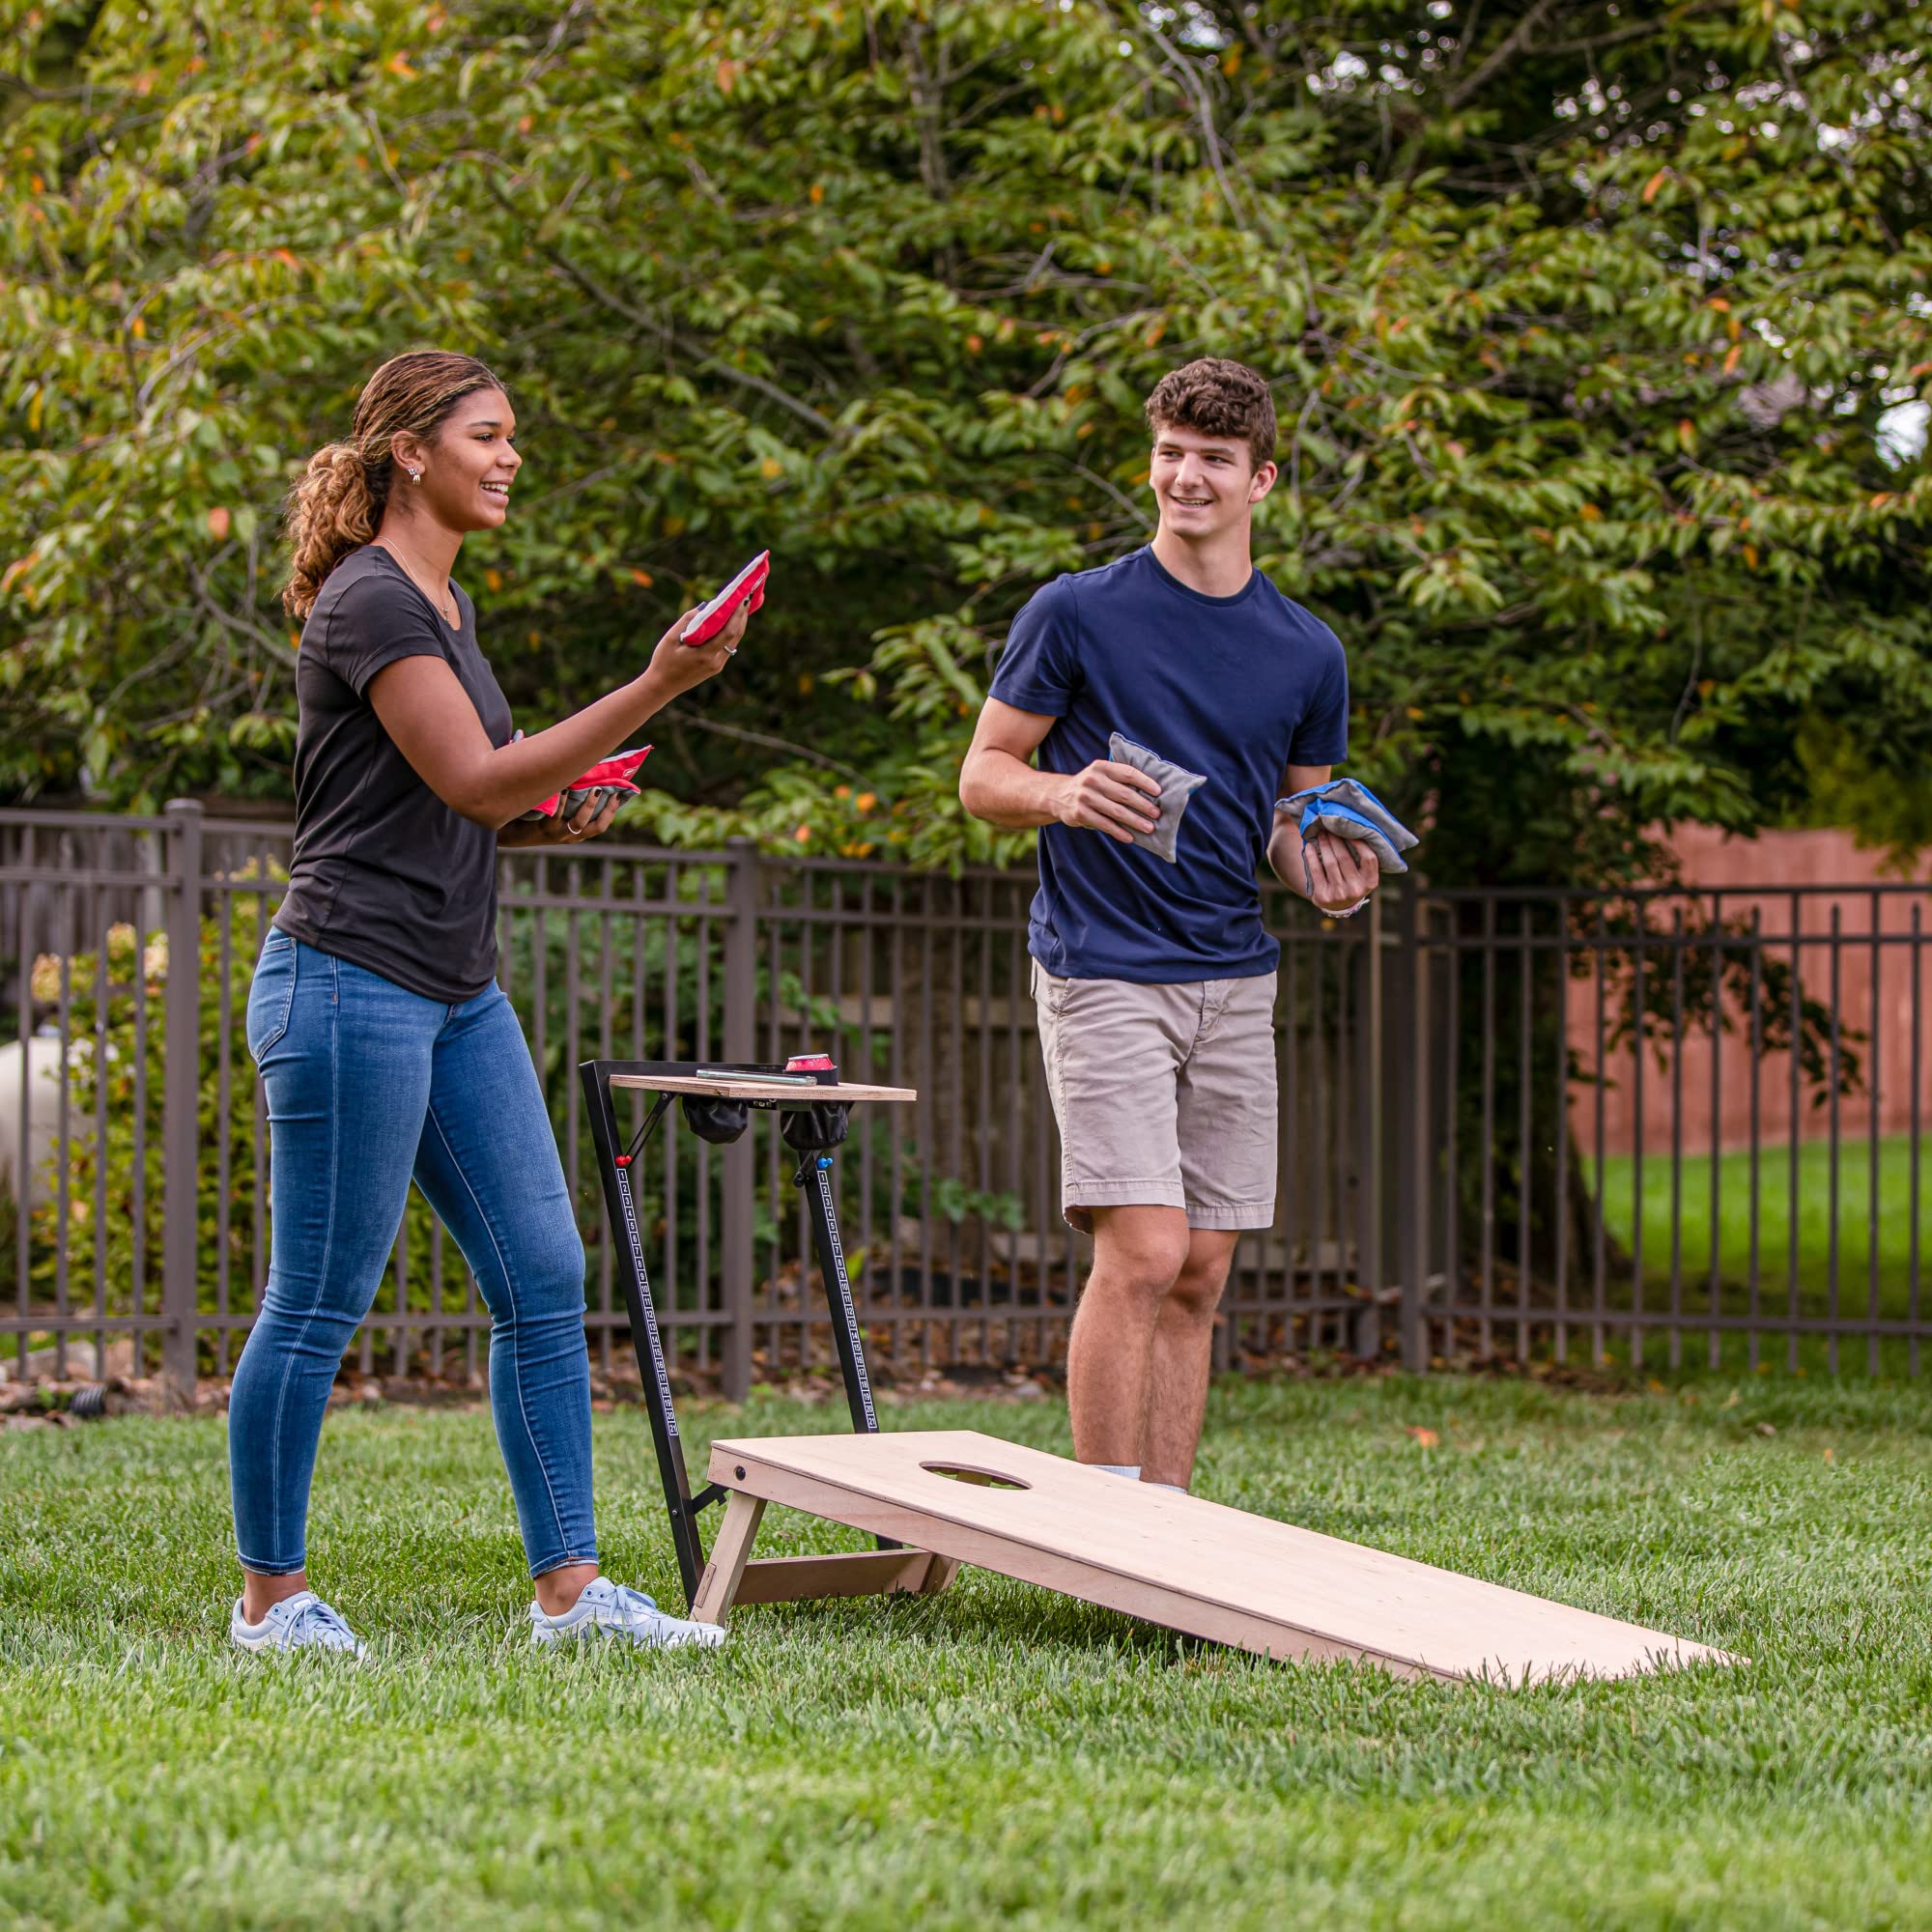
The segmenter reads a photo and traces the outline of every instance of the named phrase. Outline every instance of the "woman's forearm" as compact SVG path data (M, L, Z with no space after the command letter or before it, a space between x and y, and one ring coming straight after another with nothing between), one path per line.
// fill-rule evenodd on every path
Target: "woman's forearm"
M497 828L499 835L541 799L563 790L590 766L612 753L678 694L653 668L639 677L549 727L491 751L473 776L464 815Z

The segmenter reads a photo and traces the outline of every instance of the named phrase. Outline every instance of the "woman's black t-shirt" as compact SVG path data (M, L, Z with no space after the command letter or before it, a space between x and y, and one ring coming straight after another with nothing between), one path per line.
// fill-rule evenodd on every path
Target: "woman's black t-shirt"
M382 547L364 546L346 556L327 576L305 623L297 661L298 723L295 758L297 824L289 888L273 923L296 939L431 999L458 1003L483 992L496 973L497 834L452 810L418 776L387 734L366 696L369 683L382 668L409 656L442 656L472 701L493 746L511 739L510 708L476 642L474 605L452 582L462 626L454 632L397 560Z

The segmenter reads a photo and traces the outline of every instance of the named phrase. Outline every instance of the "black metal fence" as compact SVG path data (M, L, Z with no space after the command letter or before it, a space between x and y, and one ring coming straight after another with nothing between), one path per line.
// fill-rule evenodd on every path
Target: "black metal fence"
M1397 1355L1412 1367L1476 1355L1630 1361L1917 1372L1927 1334L1919 1264L1924 1045L1922 888L1513 895L1435 892L1399 881L1357 920L1333 923L1271 889L1265 915L1282 943L1276 1048L1282 1103L1276 1224L1240 1241L1217 1341L1222 1367L1296 1350ZM1058 1212L1058 1144L1040 1066L1025 953L1031 876L985 870L952 879L866 865L641 847L612 842L503 858L499 969L542 1075L586 1244L592 1358L621 1373L629 1349L573 1067L584 1058L775 1059L806 1047L833 1050L848 1074L917 1088L916 1108L859 1110L838 1169L841 1216L873 1361L889 1374L965 1364L1044 1365L1063 1349L1085 1254ZM16 1279L0 1305L0 1364L18 1374L226 1374L258 1303L268 1264L267 1122L241 1027L254 953L280 892L290 829L174 805L151 817L0 811L0 1220ZM832 1358L806 1232L770 1118L729 1150L666 1133L634 1177L674 1361L739 1393L759 1378ZM415 1196L356 1350L366 1373L474 1375L489 1321L463 1261Z

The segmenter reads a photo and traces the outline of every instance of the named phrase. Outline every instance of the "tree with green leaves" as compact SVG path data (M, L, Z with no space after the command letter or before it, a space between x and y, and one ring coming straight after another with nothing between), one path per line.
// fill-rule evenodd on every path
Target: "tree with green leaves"
M1746 830L1830 803L1895 836L1920 836L1932 707L1922 426L1932 357L1929 6L1841 0L1412 0L1406 5L989 0L794 0L675 12L636 0L236 0L216 10L178 0L0 0L0 784L17 800L57 792L140 805L185 789L282 796L293 724L292 638L278 608L277 505L305 454L345 426L356 384L387 354L426 341L485 355L516 390L530 485L502 535L466 559L500 679L526 723L558 714L630 671L671 615L767 546L775 568L753 650L663 724L648 810L669 838L748 829L784 847L954 863L1015 849L956 808L957 765L1010 614L1045 577L1117 556L1149 533L1141 399L1164 370L1202 352L1238 356L1275 381L1283 474L1257 526L1259 564L1336 629L1351 654L1356 772L1428 826L1437 880L1615 883L1655 867L1648 828L1686 817Z

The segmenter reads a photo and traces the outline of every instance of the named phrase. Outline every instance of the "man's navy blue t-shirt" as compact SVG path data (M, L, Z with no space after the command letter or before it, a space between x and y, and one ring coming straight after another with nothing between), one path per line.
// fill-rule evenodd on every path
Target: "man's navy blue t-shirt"
M1040 885L1032 906L1029 951L1056 977L1163 983L1259 976L1274 970L1280 949L1263 928L1258 879L1288 765L1332 765L1347 756L1348 683L1343 646L1329 629L1280 593L1258 570L1234 597L1208 597L1182 584L1145 548L1110 565L1055 580L1016 614L990 694L1009 706L1057 719L1038 750L1039 769L1070 775L1108 755L1111 731L1208 778L1192 795L1179 825L1175 865L1096 831L1047 824L1038 839Z

